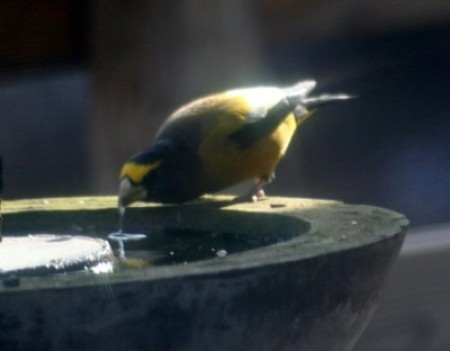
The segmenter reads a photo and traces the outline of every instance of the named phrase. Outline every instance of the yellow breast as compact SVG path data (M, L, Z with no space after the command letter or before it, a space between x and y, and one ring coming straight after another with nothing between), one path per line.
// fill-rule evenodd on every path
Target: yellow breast
M250 179L256 179L270 176L274 171L280 160L285 153L297 126L296 120L293 114L289 114L273 133L262 139L253 145L247 148L242 148L238 145L227 138L230 134L242 127L246 120L241 116L228 117L219 121L217 125L204 139L200 145L199 152L203 165L201 182L207 191L213 191L225 188Z

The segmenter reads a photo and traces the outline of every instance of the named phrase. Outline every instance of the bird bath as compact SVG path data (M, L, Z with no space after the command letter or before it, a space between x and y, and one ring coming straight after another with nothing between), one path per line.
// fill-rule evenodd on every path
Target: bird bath
M408 222L403 215L376 207L347 205L336 201L283 198L271 198L255 203L233 203L230 197L213 196L181 206L139 205L128 209L125 226L126 232L147 234L147 240L125 243L127 259L113 261L114 270L106 273L95 273L90 269L39 276L14 276L14 284L9 284L10 276L0 277L0 349L23 350L312 350L340 351L351 349L373 312L379 291L402 244ZM74 198L25 200L4 202L4 238L35 233L50 233L80 235L106 240L107 234L117 230L116 199L111 197Z

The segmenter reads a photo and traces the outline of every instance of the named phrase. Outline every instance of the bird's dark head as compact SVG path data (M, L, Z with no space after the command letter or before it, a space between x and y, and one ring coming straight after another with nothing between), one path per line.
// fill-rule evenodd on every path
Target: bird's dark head
M120 179L118 195L120 206L126 206L137 201L147 201L153 199L153 193L158 190L158 183L161 178L160 174L166 160L173 152L174 147L170 141L159 141L150 147L135 155L128 161L123 166L120 173Z

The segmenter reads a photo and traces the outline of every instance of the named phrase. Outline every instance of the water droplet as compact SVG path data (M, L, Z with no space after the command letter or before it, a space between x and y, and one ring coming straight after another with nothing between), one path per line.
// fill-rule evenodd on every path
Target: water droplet
M223 258L227 256L227 254L228 254L226 250L222 249L220 251L219 249L216 253L217 257Z
M123 232L124 220L125 216L126 208L125 206L119 205L118 210L119 214L118 229L118 233L122 233Z
M146 238L146 234L132 234L124 233L121 231L117 232L108 234L108 239L117 242L119 247L118 251L118 255L119 259L121 259L125 258L125 253L124 242L128 241L132 241L141 240Z

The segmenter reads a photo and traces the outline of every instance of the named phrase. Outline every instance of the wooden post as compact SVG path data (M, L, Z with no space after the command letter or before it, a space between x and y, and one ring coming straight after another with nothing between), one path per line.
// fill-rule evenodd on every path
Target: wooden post
M231 0L207 1L209 0L168 2L161 0L150 0L130 3L116 0L97 1L94 11L94 105L90 128L90 176L93 192L116 192L118 174L121 164L133 154L151 143L158 127L171 111L180 105L198 96L237 86L261 83L262 61L261 63L259 32L252 1Z
M2 240L2 220L3 222L2 213L2 206L3 188L3 167L2 158L0 155L0 243Z

